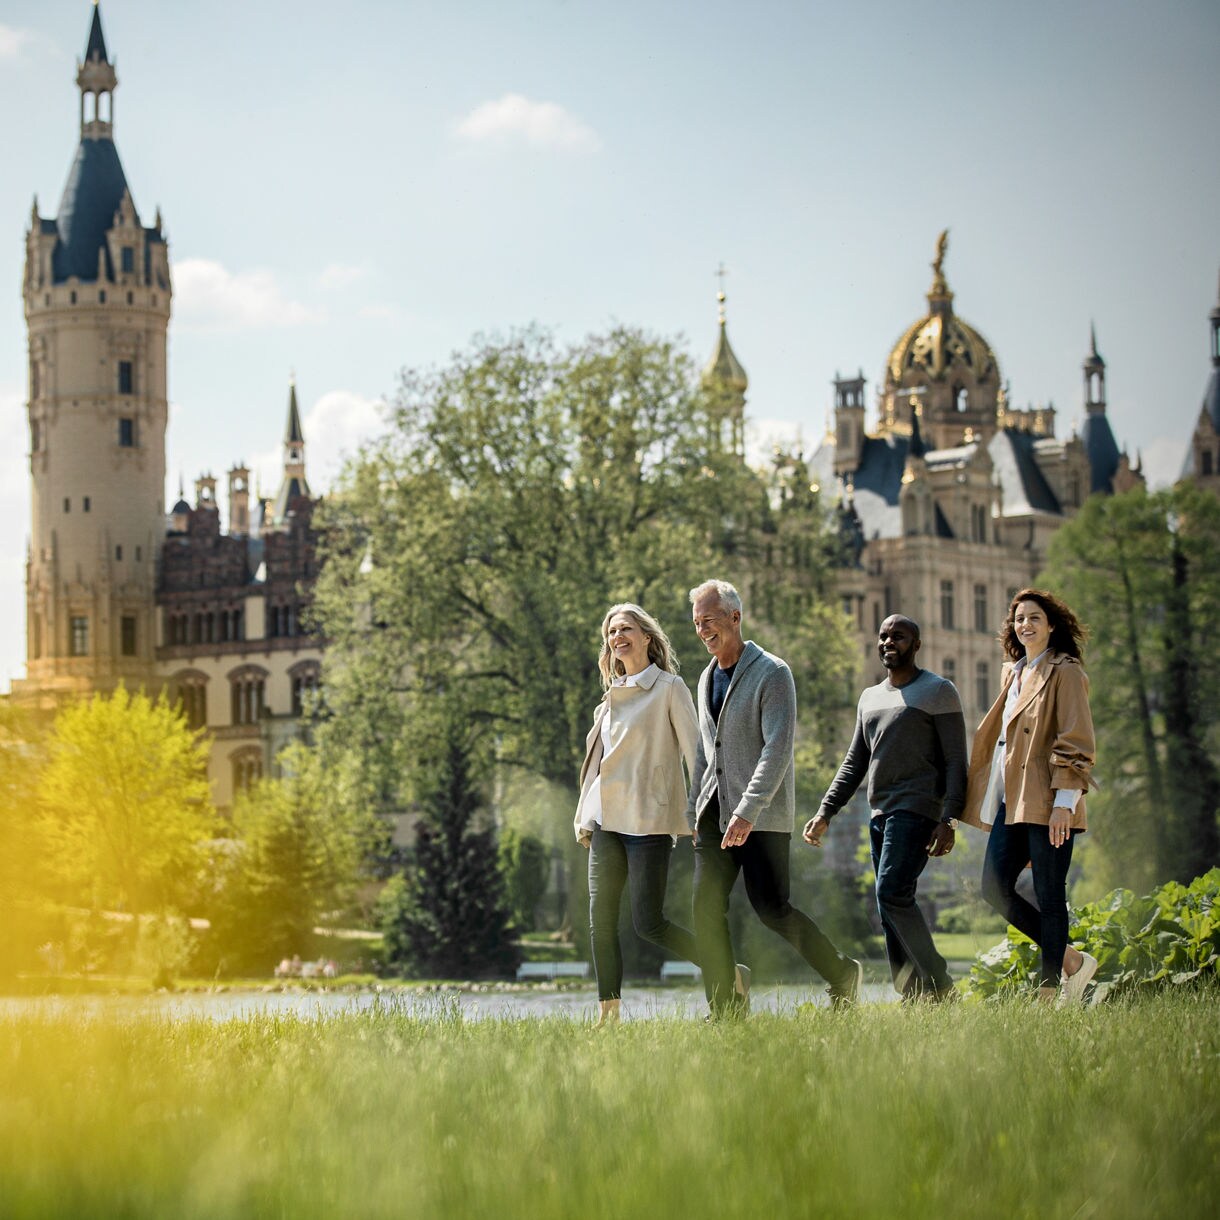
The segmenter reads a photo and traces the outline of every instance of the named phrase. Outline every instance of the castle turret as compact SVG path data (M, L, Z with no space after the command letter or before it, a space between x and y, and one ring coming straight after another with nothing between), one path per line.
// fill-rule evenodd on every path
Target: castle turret
M154 592L158 546L164 534L165 433L167 414L166 348L172 296L167 245L159 218L148 228L141 222L115 146L113 96L119 81L104 40L99 7L94 5L84 58L77 65L76 83L80 92L80 139L55 218L41 217L36 200L27 232L23 292L29 351L29 421L32 521L27 570L27 679L14 684L15 698L49 704L67 695L151 682L154 659Z

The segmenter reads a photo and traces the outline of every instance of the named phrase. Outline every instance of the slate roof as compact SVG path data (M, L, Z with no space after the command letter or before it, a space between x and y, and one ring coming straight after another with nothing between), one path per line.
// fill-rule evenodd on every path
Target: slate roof
M116 147L110 139L82 139L65 185L56 222L60 238L53 255L53 276L57 284L74 275L84 282L95 282L98 277L98 252L106 248L105 234L110 229L128 186ZM107 250L105 257L107 278L114 277Z
M1106 415L1100 412L1089 414L1083 424L1081 434L1090 466L1090 492L1108 493L1112 491L1114 476L1118 468L1120 457L1119 449Z
M103 62L109 62L100 17L100 5L94 4L90 31L85 54L85 62L95 58Z
M899 500L905 463L910 445L909 438L889 435L865 439L859 465L852 478L854 510L864 539L899 537L903 533ZM988 451L1000 484L1003 516L1021 516L1035 511L1062 515L1062 508L1034 459L1038 437L1015 429L998 430L989 443ZM809 461L812 475L824 488L835 486L833 439L825 441ZM967 462L978 451L976 443L940 450L928 450L924 455L929 470ZM935 535L944 538L956 537L939 504L935 505Z

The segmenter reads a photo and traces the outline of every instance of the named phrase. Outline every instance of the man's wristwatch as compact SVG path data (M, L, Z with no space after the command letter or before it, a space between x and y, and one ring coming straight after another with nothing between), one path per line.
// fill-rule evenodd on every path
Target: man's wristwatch
M952 830L956 830L958 823L958 819L956 818L943 819L942 824Z

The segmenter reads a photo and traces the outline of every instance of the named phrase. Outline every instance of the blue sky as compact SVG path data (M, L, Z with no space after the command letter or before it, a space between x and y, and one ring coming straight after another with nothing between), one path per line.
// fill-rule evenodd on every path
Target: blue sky
M782 432L814 444L824 428L836 372L865 372L871 404L890 346L923 309L937 233L951 229L946 271L958 311L992 342L1015 405L1054 402L1063 434L1079 421L1090 322L1107 363L1111 423L1120 444L1141 452L1154 483L1178 472L1209 373L1207 320L1220 274L1220 6L1212 0L1069 0L817 3L584 3L573 0L281 2L102 0L104 32L121 81L115 97L115 138L143 222L161 206L176 282L170 349L169 497L179 480L248 460L273 491L290 374L295 371L315 488L327 486L343 455L379 427L378 401L393 394L401 367L440 364L473 336L539 321L571 341L620 321L686 339L701 363L715 341L715 266L726 264L730 338L751 379L747 408L757 449ZM0 10L0 101L6 148L0 200L0 412L7 439L0 456L0 690L24 670L24 558L29 516L21 266L32 197L54 216L79 136L75 62L83 51L92 10L85 0L9 0Z

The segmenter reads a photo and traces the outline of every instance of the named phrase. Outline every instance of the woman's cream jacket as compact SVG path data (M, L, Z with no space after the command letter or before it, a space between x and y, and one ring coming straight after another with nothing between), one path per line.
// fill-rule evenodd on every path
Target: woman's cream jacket
M655 667L634 686L610 686L596 710L579 779L580 795L574 821L577 839L587 846L592 833L580 827L585 800L595 778L600 774L601 826L608 831L637 835L648 834L690 835L685 814L688 790L686 775L693 773L698 732L695 707L688 688L678 676ZM605 716L610 717L610 745L603 755L602 727Z

